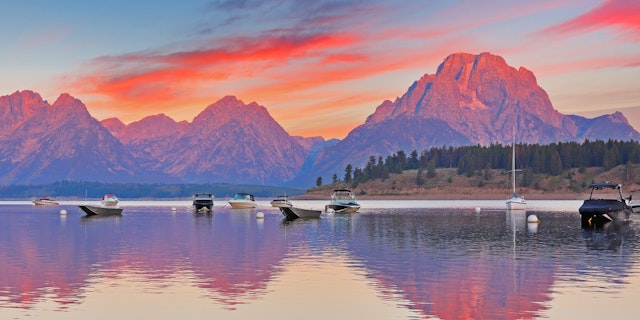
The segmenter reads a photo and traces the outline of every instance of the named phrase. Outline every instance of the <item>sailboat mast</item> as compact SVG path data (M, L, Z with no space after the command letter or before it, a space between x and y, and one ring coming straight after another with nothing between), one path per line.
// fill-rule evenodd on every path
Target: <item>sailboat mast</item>
M515 136L512 142L512 184L514 196L515 196L516 192L515 183Z

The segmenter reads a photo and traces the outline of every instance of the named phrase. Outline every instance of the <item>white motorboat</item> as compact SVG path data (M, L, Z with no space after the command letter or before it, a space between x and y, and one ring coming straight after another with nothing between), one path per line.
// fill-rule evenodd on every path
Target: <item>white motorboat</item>
M328 212L328 210L332 210L336 213L356 213L360 209L360 205L356 201L355 196L351 190L345 189L337 189L332 192L330 204L325 206L325 212Z
M59 205L59 202L56 201L50 198L43 197L43 198L36 199L32 200L32 201L34 205L45 206L54 206Z
M292 205L290 201L288 200L286 195L280 195L275 199L270 202L273 208L274 207L291 207Z
M520 170L516 170L515 165L515 137L512 143L512 167L511 171L512 179L513 197L506 201L506 206L508 210L526 210L527 205L525 199L517 196L516 190L515 175L516 171L522 171Z
M237 209L255 208L257 207L257 203L255 202L254 197L252 194L244 193L237 193L229 202L232 208Z
M101 201L101 205L104 207L114 207L118 205L119 201L115 194L104 194L102 199Z

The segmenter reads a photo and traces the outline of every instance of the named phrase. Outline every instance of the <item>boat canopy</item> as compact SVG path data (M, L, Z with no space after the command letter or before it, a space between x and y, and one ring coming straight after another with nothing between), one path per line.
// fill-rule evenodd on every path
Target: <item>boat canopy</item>
M598 191L605 189L617 190L617 192L619 196L622 201L626 200L622 194L622 185L620 184L613 183L609 181L608 181L600 183L596 183L589 185L589 188L591 188L589 199L593 199L595 190L600 190ZM631 200L631 196L629 196L629 201Z
M596 190L607 189L621 189L621 184L618 184L607 181L608 182L597 183L589 185L589 188L596 189Z

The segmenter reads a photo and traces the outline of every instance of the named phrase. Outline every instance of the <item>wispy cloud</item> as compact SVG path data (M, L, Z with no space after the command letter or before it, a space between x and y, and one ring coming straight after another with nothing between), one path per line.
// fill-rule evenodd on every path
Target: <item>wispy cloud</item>
M248 1L211 1L205 10L216 12L223 11L230 24L256 24L261 28L245 30L245 26L232 26L244 30L238 35L208 35L187 46L194 48L177 50L170 47L127 54L98 57L89 62L75 74L66 76L63 86L66 90L99 96L113 100L115 105L128 105L137 104L141 107L165 105L169 99L178 104L190 99L189 94L233 82L255 83L244 89L237 87L236 92L259 89L283 91L303 90L320 83L356 78L353 66L341 71L337 68L352 64L362 64L370 60L368 53L359 52L359 47L368 40L350 29L340 30L341 26L354 19L349 15L355 10L360 12L373 9L364 7L361 2L279 1L269 3ZM276 22L260 24L260 19ZM235 19L241 15L248 19ZM306 74L303 79L297 74Z
M219 45L215 47L197 50L168 53L145 52L116 56L101 57L92 61L84 68L84 72L72 80L70 84L72 88L84 92L104 94L116 99L133 100L140 100L145 103L153 103L154 99L164 100L175 90L187 86L198 85L208 81L224 80L229 78L250 76L253 71L265 72L271 69L285 68L296 60L314 59L324 63L339 60L334 54L329 53L332 49L347 46L357 40L349 36L325 34L313 34L282 37L230 38L218 41Z
M575 18L560 24L545 29L542 33L548 33L564 35L571 35L591 32L604 29L621 35L627 37L636 42L640 41L640 6L636 0L607 0L598 6Z

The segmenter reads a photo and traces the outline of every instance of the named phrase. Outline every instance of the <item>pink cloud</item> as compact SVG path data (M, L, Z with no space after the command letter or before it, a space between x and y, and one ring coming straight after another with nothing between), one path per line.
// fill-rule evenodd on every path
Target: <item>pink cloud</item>
M577 72L587 70L595 70L621 66L635 67L640 65L640 59L636 56L632 54L628 55L623 54L617 55L603 56L582 58L580 59L576 58L569 60L571 61L564 60L554 64L547 64L536 69L539 74L544 74L548 76L553 75L563 74Z
M186 51L167 54L149 53L140 53L117 56L101 57L94 60L82 72L67 83L73 91L105 95L117 100L134 100L144 104L150 104L168 99L179 88L214 80L222 80L235 76L241 77L258 70L262 72L269 69L286 67L292 60L307 59L325 55L324 52L350 45L356 40L344 35L317 34L303 37L241 38L223 40L221 46L209 49ZM349 57L328 54L328 61L343 59ZM351 59L357 59L355 54Z
M598 6L574 19L552 27L545 29L544 33L566 34L577 33L584 33L602 29L613 29L620 33L629 34L633 41L640 41L640 6L636 0L607 0Z

